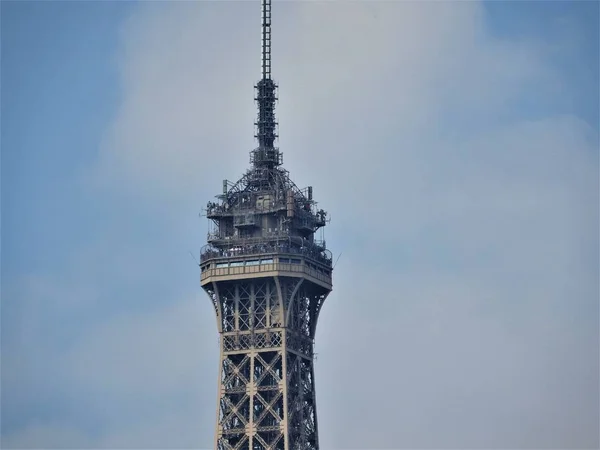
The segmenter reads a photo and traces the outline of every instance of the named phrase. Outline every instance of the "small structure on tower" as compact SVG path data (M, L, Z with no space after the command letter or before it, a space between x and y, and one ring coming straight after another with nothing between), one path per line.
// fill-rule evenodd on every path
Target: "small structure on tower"
M223 189L216 201L207 203L206 214L209 220L208 244L201 249L201 285L210 297L215 310L220 341L220 367L215 440L215 449L280 450L319 449L313 361L313 347L318 315L325 299L332 289L332 257L323 240L315 240L315 233L326 225L327 213L316 205L311 186L301 190L293 183L287 171L282 168L282 154L275 144L277 123L275 119L276 85L271 78L271 0L262 0L262 77L255 87L258 110L255 136L259 144L250 154L251 168L235 183L223 182Z

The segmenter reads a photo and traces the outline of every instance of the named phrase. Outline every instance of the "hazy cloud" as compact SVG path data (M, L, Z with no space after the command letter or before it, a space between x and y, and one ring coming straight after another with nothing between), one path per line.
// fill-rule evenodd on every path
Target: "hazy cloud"
M598 448L598 131L580 118L562 113L560 99L574 89L555 69L541 40L501 39L490 34L482 4L474 2L283 2L273 5L273 73L280 86L278 114L285 165L299 185L314 185L315 195L333 219L327 232L328 244L340 259L335 271L334 290L322 312L317 339L317 397L322 448ZM143 3L123 28L121 55L122 101L93 168L95 192L139 199L130 227L156 216L160 231L129 239L127 233L109 236L122 247L101 259L106 264L119 263L106 271L132 292L144 277L163 287L163 300L147 311L137 308L105 317L60 354L60 379L81 396L82 422L96 422L99 426L49 422L35 424L3 439L7 447L209 448L212 444L216 402L217 362L216 328L211 306L200 290L194 269L186 269L186 286L173 250L202 243L206 226L192 216L219 191L221 178L237 179L248 164L247 155L252 148L254 110L252 85L259 75L259 7L255 2ZM95 280L95 288L107 295L103 281Z

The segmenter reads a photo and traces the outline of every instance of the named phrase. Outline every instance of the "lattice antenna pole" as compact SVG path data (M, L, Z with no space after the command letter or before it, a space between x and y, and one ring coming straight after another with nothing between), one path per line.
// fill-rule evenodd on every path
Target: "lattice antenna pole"
M261 0L261 16L262 20L261 35L261 66L262 77L255 87L257 91L256 99L258 106L258 115L256 123L255 121L256 131L255 137L258 139L258 148L251 152L251 161L256 168L272 168L278 166L283 163L281 154L278 149L274 147L274 143L277 137L276 132L277 123L275 119L276 86L275 82L271 79L271 0Z
M262 80L271 79L271 0L262 0Z

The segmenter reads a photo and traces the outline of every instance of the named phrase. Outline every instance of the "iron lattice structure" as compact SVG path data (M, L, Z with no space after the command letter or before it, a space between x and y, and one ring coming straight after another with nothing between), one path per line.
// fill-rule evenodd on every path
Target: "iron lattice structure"
M291 180L288 172L282 168L282 154L274 145L276 138L275 104L277 86L271 78L271 0L262 0L262 79L255 85L258 116L255 124L258 147L250 152L251 166L236 184L224 181L222 194L207 205L206 214L209 220L208 244L201 250L201 285L210 297L215 310L220 338L220 368L215 449L280 450L319 449L313 361L314 339L319 313L325 299L332 288L332 259L323 239L315 240L315 232L326 225L326 214L313 199L311 187L299 189Z

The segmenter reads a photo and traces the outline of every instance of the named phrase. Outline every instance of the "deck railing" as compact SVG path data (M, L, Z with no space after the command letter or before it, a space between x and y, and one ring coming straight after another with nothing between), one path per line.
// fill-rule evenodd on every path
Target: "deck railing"
M232 246L228 248L218 248L209 244L202 248L199 261L204 262L210 259L223 258L230 258L238 256L248 256L255 255L259 257L266 254L284 254L305 256L313 259L327 266L331 266L332 262L332 256L330 251L315 245L309 245L300 247L291 245L287 242L278 244L266 243L258 243L243 245Z

